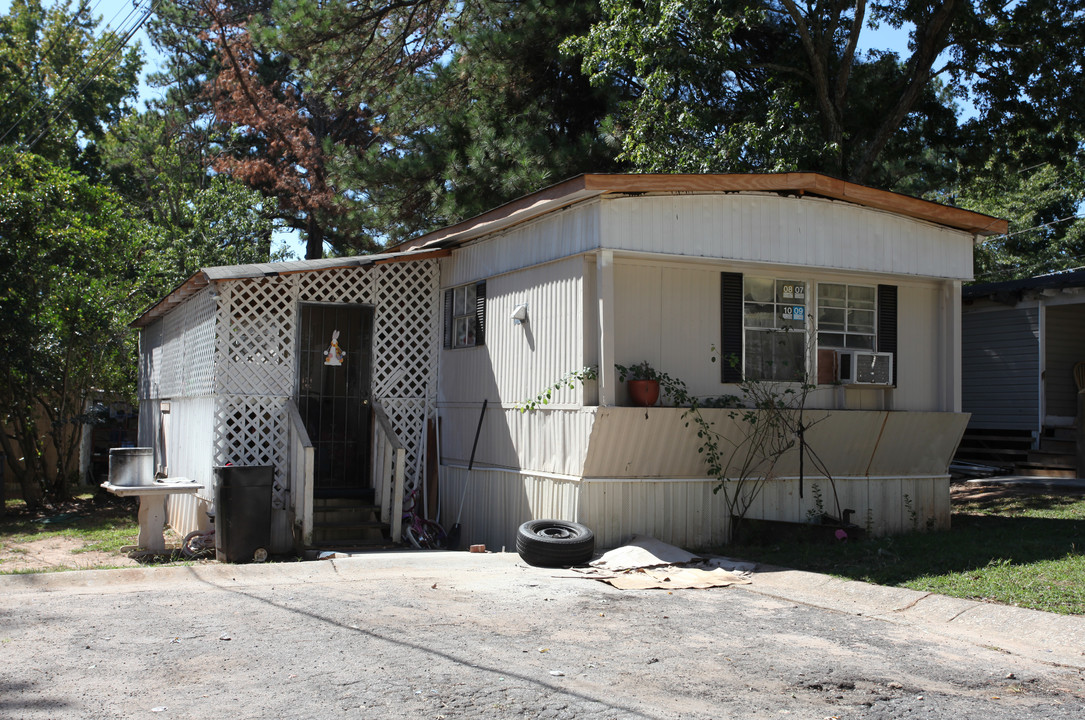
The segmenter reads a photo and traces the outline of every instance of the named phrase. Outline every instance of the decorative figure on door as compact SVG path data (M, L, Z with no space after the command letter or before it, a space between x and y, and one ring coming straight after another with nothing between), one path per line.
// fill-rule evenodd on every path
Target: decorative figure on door
M338 344L339 331L334 329L330 345L324 352L325 357L324 364L332 366L341 366L345 357L345 353L340 348Z

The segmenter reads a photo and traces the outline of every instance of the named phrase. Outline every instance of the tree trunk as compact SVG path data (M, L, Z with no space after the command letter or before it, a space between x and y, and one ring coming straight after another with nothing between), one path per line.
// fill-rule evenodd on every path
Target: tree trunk
M311 213L307 219L306 242L306 259L319 259L323 258L323 250L324 234L322 229Z

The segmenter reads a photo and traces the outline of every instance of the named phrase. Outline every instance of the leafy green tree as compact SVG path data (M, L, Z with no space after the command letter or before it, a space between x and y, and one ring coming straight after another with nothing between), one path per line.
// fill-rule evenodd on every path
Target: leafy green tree
M136 310L147 301L138 264L142 244L138 227L126 219L121 199L113 192L36 155L0 147L0 271L0 428L0 442L30 508L39 507L44 497L64 500L77 473L85 405L92 389L111 391L130 387L134 371L132 338L127 326Z
M283 251L272 252L271 237L273 225L269 203L262 195L225 175L209 173L203 166L203 150L193 145L194 137L182 131L180 119L171 114L149 111L127 117L114 127L101 144L103 160L113 184L131 204L130 208L147 222L148 236L157 257L156 268L161 274L155 283L164 294L200 268L208 266L265 262L280 258Z
M582 58L563 55L558 46L568 35L586 31L600 16L595 0L481 0L465 4L450 29L451 49L445 58L397 85L379 153L340 163L344 177L369 177L376 224L391 242L463 219L582 172L610 172L622 169L615 159L618 147L611 141L606 119L616 104L620 89L612 85L593 87L580 69Z
M601 0L604 18L585 34L567 40L565 49L585 55L585 68L596 82L624 84L633 93L614 116L623 144L622 157L641 170L670 171L818 170L858 182L893 188L941 187L952 174L963 140L973 143L971 157L987 157L993 138L1009 138L1015 128L1035 126L1047 112L1053 135L1069 146L1074 141L1066 131L1081 115L1080 57L1085 46L1081 1L1023 0L1014 3L950 0L917 3L898 0L829 2L785 0ZM868 26L882 24L909 29L909 51L903 58L887 49L858 53L859 37ZM951 99L967 97L977 104L980 116L963 137Z
M81 0L73 7L71 0L60 0L50 8L44 8L40 0L13 0L7 15L0 16L0 95L5 101L0 107L0 143L30 150L57 163L91 173L97 171L96 144L108 127L130 110L130 103L135 97L142 60L138 49L123 50L123 41L113 31L100 31L89 0Z
M1007 219L1010 223L1007 235L989 239L974 250L975 278L977 282L992 282L1023 278L1085 266L1085 219L1078 213L1085 198L1085 170L1080 163L1060 164L1044 163L1016 171L1004 172L1003 157L989 159L984 166L969 174L951 201L965 208Z

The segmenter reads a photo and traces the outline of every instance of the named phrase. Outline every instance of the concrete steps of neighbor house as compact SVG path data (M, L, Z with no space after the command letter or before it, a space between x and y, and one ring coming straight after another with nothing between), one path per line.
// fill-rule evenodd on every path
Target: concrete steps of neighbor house
M1029 431L1007 430L967 429L953 459L957 461L982 464L1012 469L1016 463L1028 461L1028 455L1033 443L1032 435Z
M1029 451L1027 461L1015 464L1015 474L1037 477L1072 478L1078 477L1076 446L1076 429L1072 427L1050 427L1044 429L1039 440L1039 448Z

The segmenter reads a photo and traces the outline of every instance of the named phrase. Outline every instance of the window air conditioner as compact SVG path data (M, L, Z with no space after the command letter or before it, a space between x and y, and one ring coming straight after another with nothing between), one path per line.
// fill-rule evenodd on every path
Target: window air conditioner
M848 351L839 353L839 381L843 384L889 386L893 384L893 354L864 351Z

